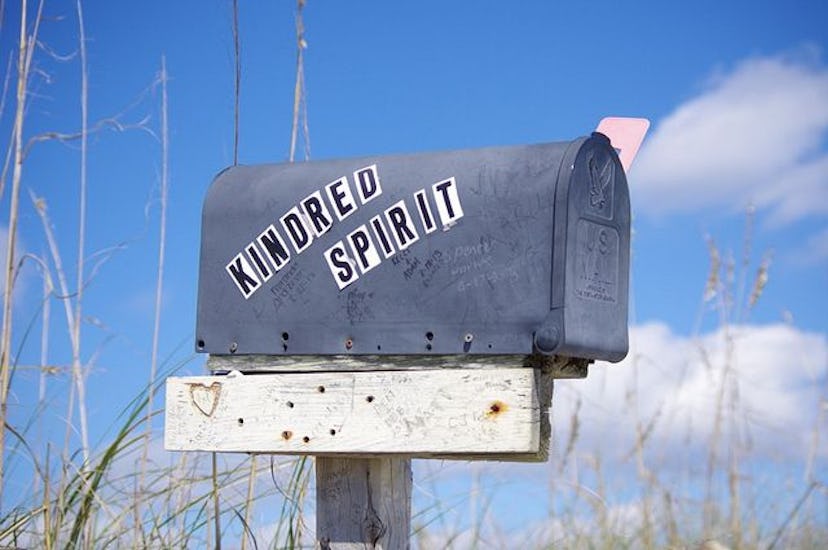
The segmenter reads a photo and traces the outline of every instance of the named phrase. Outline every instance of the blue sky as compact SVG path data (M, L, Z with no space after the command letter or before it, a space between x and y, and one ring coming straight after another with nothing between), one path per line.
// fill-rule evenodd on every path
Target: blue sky
M652 122L650 134L629 177L635 222L632 311L633 351L659 367L644 371L654 409L670 391L687 401L675 411L676 422L692 417L706 385L691 351L707 339L715 350L720 318L702 298L710 266L706 235L741 261L747 206L755 205L749 285L765 252L771 259L768 284L757 306L739 320L753 361L744 368L772 382L770 389L745 390L747 400L773 396L772 419L794 422L791 433L810 429L824 394L828 319L828 7L823 1L760 1L672 3L560 2L309 2L305 10L306 41L305 66L311 159L318 159L569 140L592 131L604 115L647 117ZM160 352L174 361L189 357L193 347L201 204L211 179L233 159L233 49L231 1L179 2L88 3L84 8L88 50L90 124L115 115L127 126L143 122L145 129L103 130L90 138L87 255L116 247L87 289L82 357L90 365L89 388L93 434L100 435L112 417L147 382L158 236L159 140L160 92L153 84L164 55L169 77L170 165L167 255ZM239 159L244 164L285 161L288 154L296 52L293 2L240 2L242 69ZM78 31L74 2L47 2L35 64L25 128L27 138L46 131L75 132L80 127L80 68L77 56L61 62L48 52L68 56L77 50ZM19 247L36 255L47 253L43 231L28 196L29 190L46 200L73 288L80 156L76 144L34 144L24 168ZM583 392L593 440L600 441L615 403L623 408L624 400L601 392L630 378L630 359L619 366L598 366L587 380L562 384L562 400ZM41 281L35 269L26 269L18 281L14 341L24 366L39 360L39 330L24 339L25 325L38 319ZM32 370L15 374L13 418L23 423L37 394L37 378ZM60 304L53 303L50 361L63 366L71 360ZM19 6L7 1L0 34L2 68L16 45ZM59 425L66 380L56 376L48 389L56 409L49 421ZM14 106L14 74L0 120L0 136L9 136ZM1 230L8 226L8 183L2 197ZM200 372L202 357L187 363L186 372ZM796 403L806 410L798 420Z

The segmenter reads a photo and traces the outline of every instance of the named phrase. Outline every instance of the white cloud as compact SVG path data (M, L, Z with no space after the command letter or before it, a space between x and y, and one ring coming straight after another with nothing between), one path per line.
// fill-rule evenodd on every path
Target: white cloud
M785 223L807 216L828 213L828 202L821 199L828 196L828 153L824 148L828 127L828 67L811 58L785 56L751 59L743 62L731 72L714 78L702 93L679 106L660 123L645 143L631 176L631 190L637 209L652 215L695 211L707 208L741 209L751 203L769 210L773 221Z
M665 323L656 322L631 328L631 355L618 365L595 364L585 380L559 380L554 384L552 457L548 463L534 464L418 461L415 468L416 525L426 525L419 548L466 548L474 539L479 548L579 547L595 539L601 520L618 540L628 537L633 548L640 540L644 506L662 535L673 517L683 518L680 535L690 541L701 532L707 463L723 373L728 369L738 383L738 394L727 386L723 405L724 417L714 480L714 499L720 498L731 449L738 451L746 507L771 510L759 522L777 527L805 489L811 451L817 452L810 472L823 472L827 454L825 413L821 413L821 447L814 448L812 433L825 402L828 377L828 337L786 325L735 325L693 338L675 334ZM638 418L644 427L655 419L645 446L643 465L658 479L654 483L642 473L634 452ZM673 510L663 511L660 498L646 503L640 494L659 494L663 487L673 496ZM578 410L575 449L562 464L573 428L572 414ZM730 425L738 426L739 446L730 445ZM731 417L731 399L736 397L735 412Z
M643 426L656 419L647 447L667 459L696 450L703 451L710 442L716 420L723 379L728 372L737 383L725 385L723 435L728 433L729 419L733 417L743 439L749 434L754 456L770 458L803 459L811 449L811 437L825 394L825 385L828 368L828 340L824 334L803 332L787 325L733 326L693 339L676 335L665 324L653 323L631 329L631 354L620 365L593 365L586 381L558 381L553 405L558 451L565 444L570 417L577 401L581 399L579 448L595 452L601 450L625 454L634 448L637 416ZM828 449L821 448L818 453L827 457ZM735 404L735 414L729 413L731 403Z

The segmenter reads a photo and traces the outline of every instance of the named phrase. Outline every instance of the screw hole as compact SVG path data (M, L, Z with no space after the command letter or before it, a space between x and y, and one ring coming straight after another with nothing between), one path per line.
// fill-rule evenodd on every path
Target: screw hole
M336 435L336 430L334 429L330 429L329 433L330 433L331 437L332 436Z
M242 426L244 423L244 419L242 418L238 418L237 422L239 426Z
M283 332L281 335L282 340L284 341L288 341L289 339L289 333L287 332Z
M345 342L345 348L348 350L352 349L353 345L353 340L349 338Z
M426 345L426 350L431 351L432 349L432 343L431 345L430 343Z
M488 349L492 349L492 345L490 342L488 345Z
M205 347L205 342L203 339L199 339L197 342L197 348L201 350L202 349Z
M325 393L326 390L324 386L318 386L317 391L320 393Z
M425 336L428 341L432 341L434 337L434 336L433 332L429 331L430 332L427 332Z
M381 349L381 345L377 345L377 351L380 351Z
M370 395L366 397L366 401L369 403L372 403L374 400L375 399L373 395Z
M284 440L288 440L292 438L292 434L293 435L291 431L286 430L284 431L283 431L281 435Z
M289 407L287 408L294 408L294 403L290 401L289 401L285 404Z
M304 436L302 439L304 443L308 443L310 440L310 438L308 436Z

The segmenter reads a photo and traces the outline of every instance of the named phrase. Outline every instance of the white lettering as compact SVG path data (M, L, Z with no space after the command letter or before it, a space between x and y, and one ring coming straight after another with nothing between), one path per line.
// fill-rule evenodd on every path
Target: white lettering
M309 247L313 240L313 234L307 227L304 213L300 211L299 206L294 206L284 215L280 219L283 226L297 253L298 254L302 252Z
M386 259L394 255L396 251L391 243L388 233L382 221L381 216L378 215L371 218L370 223L381 248Z
M279 224L271 224L263 231L226 265L225 269L246 300L285 266L291 259L290 242L297 255L302 253L317 239L329 232L336 220L341 221L355 212L360 204L364 205L383 193L377 166L373 164L353 172L359 203L355 199L347 177L340 178L312 193L288 210L279 220ZM409 210L406 200L399 200L381 213L372 217L325 251L323 256L339 290L343 289L399 251L405 250L420 239L417 226ZM440 226L445 232L464 216L455 177L433 183L430 197L427 188L418 190L413 194L414 202L425 235L431 234ZM436 217L433 208L434 204L437 208Z
M428 234L436 230L436 224L432 215L425 190L423 189L415 193L415 199L422 223L426 233Z
M245 249L249 257L252 261L259 276L260 281L263 283L270 279L273 274L273 272L266 261L262 257L254 242L251 242Z
M323 253L323 255L340 291L359 278L354 262L348 255L343 241L339 241Z
M382 194L381 186L376 164L375 164L354 172L354 178L356 182L357 190L363 205L378 196Z
M448 179L434 184L433 189L434 200L437 205L439 215L443 230L446 231L460 219L464 214L460 202L455 179L453 177Z
M272 263L276 271L281 270L290 259L290 252L283 239L272 223L268 228L260 234L257 238L258 243L265 252Z
M385 211L385 216L391 228L391 232L395 240L399 250L404 250L414 243L419 240L419 236L408 212L405 202L400 200Z
M365 225L361 225L347 237L351 245L352 250L362 273L366 273L381 263L381 259Z
M253 293L261 284L257 278L255 272L243 254L239 253L225 268L240 291L245 299L249 298Z
M326 190L332 204L335 212L339 221L343 220L356 211L356 205L346 177L342 177L326 186Z
M311 228L317 237L321 236L329 230L333 224L333 221L325 203L322 198L321 191L316 191L310 195L301 202L303 210Z

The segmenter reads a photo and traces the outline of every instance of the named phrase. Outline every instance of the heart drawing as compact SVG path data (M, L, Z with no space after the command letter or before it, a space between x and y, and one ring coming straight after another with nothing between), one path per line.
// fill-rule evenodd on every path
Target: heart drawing
M191 401L200 412L209 418L214 413L218 404L221 391L221 383L214 382L209 386L200 383L194 384L189 384L190 390Z

